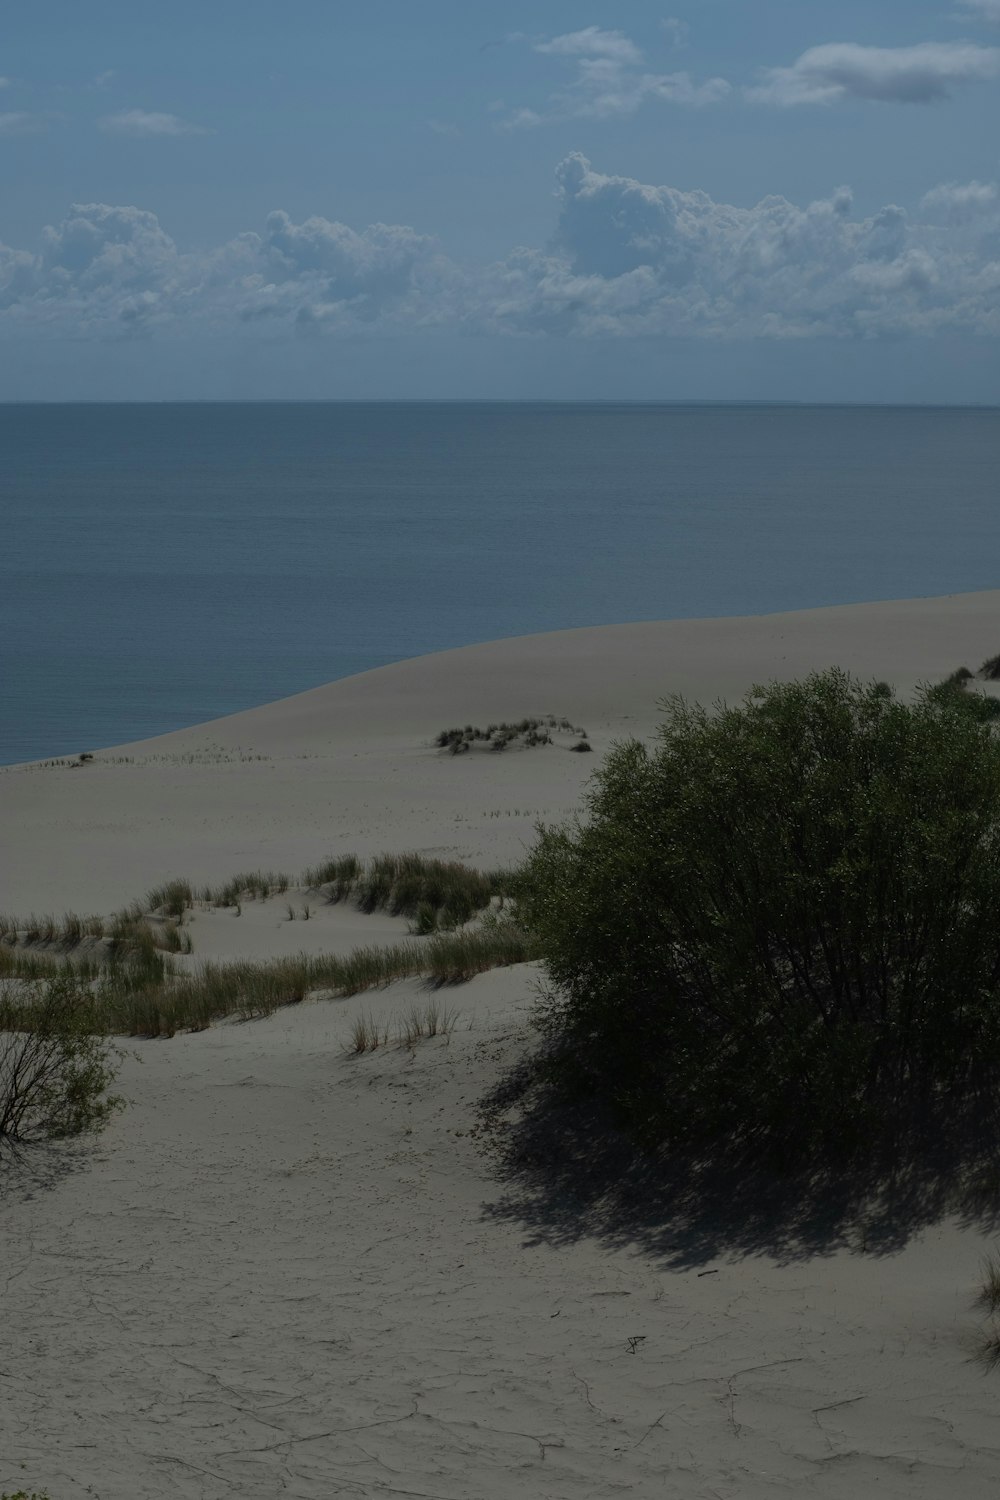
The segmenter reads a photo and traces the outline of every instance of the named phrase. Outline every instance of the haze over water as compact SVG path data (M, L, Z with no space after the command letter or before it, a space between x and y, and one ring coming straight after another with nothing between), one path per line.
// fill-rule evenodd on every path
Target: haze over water
M1000 412L994 409L381 403L359 404L0 406L0 496L3 514L0 763L72 753L144 737L242 709L401 658L509 635L643 619L747 614L990 588L1000 585Z

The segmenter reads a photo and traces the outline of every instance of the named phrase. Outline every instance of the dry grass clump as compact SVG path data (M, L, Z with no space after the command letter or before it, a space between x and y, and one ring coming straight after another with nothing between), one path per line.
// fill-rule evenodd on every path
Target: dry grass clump
M494 893L494 884L489 876L459 863L428 859L416 854L381 855L369 862L357 876L353 893L358 909L368 913L380 910L417 919L421 930L430 931L436 926L451 928L462 924L489 905Z
M432 999L424 1006L414 1005L402 1016L376 1017L370 1012L362 1012L356 1019L353 1026L348 1050L356 1055L388 1046L393 1039L399 1047L411 1048L418 1040L439 1035L449 1036L457 1024L459 1013L449 1007L442 1008Z
M992 1315L1000 1311L1000 1254L994 1252L982 1258L981 1267L983 1280L981 1289L976 1302Z
M989 1371L1000 1365L1000 1322L997 1317L1000 1312L1000 1254L992 1252L981 1260L982 1285L975 1303L987 1312L988 1320L978 1344L977 1353Z
M320 865L306 870L303 876L303 884L312 889L327 888L328 898L333 901L344 900L349 896L361 874L362 863L357 855L349 854L335 858L331 858Z
M434 745L452 755L468 753L477 745L499 753L514 744L527 748L553 743L552 731L570 733L585 739L586 731L572 724L568 718L549 715L544 717L526 717L519 721L491 723L484 729L471 724L441 730L435 738Z
M356 1019L352 1029L350 1050L357 1054L375 1050L388 1045L391 1031L391 1022L385 1018L377 1019L370 1013L361 1013Z

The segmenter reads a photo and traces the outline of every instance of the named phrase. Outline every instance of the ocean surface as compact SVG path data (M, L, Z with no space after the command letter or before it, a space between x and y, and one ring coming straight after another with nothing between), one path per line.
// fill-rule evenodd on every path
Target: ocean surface
M660 618L732 615L1000 587L1000 411L988 409L441 403L0 406L0 763L80 752L144 737L245 708L401 658L495 638L569 627Z

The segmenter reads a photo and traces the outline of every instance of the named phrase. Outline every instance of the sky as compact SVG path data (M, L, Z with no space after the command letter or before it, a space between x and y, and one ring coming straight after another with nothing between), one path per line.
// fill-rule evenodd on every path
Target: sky
M534 0L507 4L431 0L2 0L0 44L0 400L491 399L899 401L1000 404L1000 0L698 0Z

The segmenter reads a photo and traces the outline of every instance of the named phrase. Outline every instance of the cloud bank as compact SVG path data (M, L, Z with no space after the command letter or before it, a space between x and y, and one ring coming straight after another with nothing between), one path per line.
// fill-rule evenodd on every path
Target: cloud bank
M491 264L460 264L433 238L404 225L376 224L361 230L319 215L297 222L282 210L270 213L263 225L207 252L183 252L152 213L132 206L80 205L44 233L35 251L0 245L0 327L41 337L101 338L186 336L243 329L247 336L283 337L294 331L347 337L441 329L521 337L646 337L711 339L896 338L951 330L1000 337L1000 193L995 183L943 183L927 193L912 214L891 203L867 218L856 215L847 188L801 207L774 195L748 208L719 202L707 194L598 173L577 153L559 165L557 221L545 247L520 247Z
M791 67L767 69L762 83L744 91L750 102L783 106L835 103L850 98L894 103L927 104L948 97L958 85L992 79L1000 75L1000 49L967 42L929 42L907 47L887 48L863 46L853 43L834 43L810 48Z

